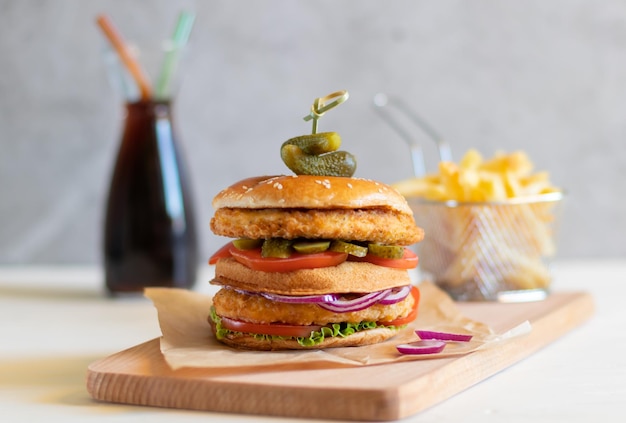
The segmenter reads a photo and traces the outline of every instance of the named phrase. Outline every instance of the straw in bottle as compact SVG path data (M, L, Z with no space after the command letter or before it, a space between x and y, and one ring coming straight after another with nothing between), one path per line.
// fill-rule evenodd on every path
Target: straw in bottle
M161 99L168 98L171 94L171 88L173 77L178 67L180 59L181 52L187 43L189 38L195 17L193 13L184 11L180 13L170 44L169 49L166 54L157 80L156 93L156 98Z
M136 61L123 38L111 21L106 15L100 15L96 18L98 24L117 53L125 66L137 84L141 95L141 100L149 100L152 96L152 91L148 76L144 71L139 63Z

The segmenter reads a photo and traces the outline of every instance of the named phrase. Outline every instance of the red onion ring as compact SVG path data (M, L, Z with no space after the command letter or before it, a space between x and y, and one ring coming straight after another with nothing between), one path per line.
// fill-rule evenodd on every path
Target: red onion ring
M333 301L340 297L336 294L321 294L302 296L294 296L271 293L254 292L235 288L228 288L245 295L256 296L261 296L269 300L279 302L296 304L297 303L303 304L308 303L315 304L323 302Z
M351 300L336 299L336 301L325 303L318 303L319 306L327 310L340 313L359 311L364 309L380 301L381 299L386 297L391 291L390 289L367 294Z
M271 293L253 292L244 290L236 289L235 290L244 294L251 295L258 295L272 301L295 304L316 304L327 310L340 313L359 311L378 303L385 305L394 304L403 300L408 296L411 290L411 285L383 290L362 295L356 298L349 300L342 299L340 294L323 294L300 296L294 296Z
M260 295L272 301L280 302L284 303L301 304L318 304L336 301L339 297L335 294L321 294L317 295L297 296L292 296L279 294L269 293L260 293Z
M407 285L399 288L393 288L390 293L390 294L385 297L379 301L379 304L384 305L389 305L394 304L403 300L408 296L411 290L411 285Z
M423 340L439 340L444 341L467 342L472 339L472 335L461 334L440 332L421 330L416 330L415 333Z
M397 345L396 347L399 352L403 354L411 354L415 355L420 354L433 354L441 352L445 348L446 344L444 341L438 340L422 340L409 343Z

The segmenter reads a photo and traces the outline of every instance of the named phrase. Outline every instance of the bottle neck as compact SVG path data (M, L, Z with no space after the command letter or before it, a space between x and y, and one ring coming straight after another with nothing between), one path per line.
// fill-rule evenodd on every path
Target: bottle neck
M172 100L140 100L133 102L127 102L125 106L127 114L127 118L137 117L140 118L147 118L149 117L163 119L172 119Z

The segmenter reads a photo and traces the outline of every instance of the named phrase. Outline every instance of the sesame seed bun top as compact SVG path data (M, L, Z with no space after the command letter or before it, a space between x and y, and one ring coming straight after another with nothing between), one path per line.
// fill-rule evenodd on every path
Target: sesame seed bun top
M221 191L213 200L212 204L215 209L228 208L258 209L277 208L334 209L355 209L382 208L394 210L402 214L412 215L412 211L404 197L392 187L382 183L367 179L348 177L314 176L310 175L280 175L252 177L242 180Z

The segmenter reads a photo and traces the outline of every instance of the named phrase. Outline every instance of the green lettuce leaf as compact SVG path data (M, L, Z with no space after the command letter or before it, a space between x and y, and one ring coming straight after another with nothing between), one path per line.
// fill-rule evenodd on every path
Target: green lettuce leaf
M274 340L295 339L301 345L307 347L313 347L323 342L326 337L345 337L360 331L378 328L386 328L396 330L402 328L406 325L396 327L377 324L376 322L370 322L365 321L357 323L344 322L340 323L334 323L323 327L318 331L312 331L310 336L306 337L287 337L271 335L258 334L250 333L256 340ZM225 338L230 334L237 335L243 335L244 333L227 329L221 325L221 319L216 313L214 307L211 307L210 316L216 327L216 336L218 340Z

